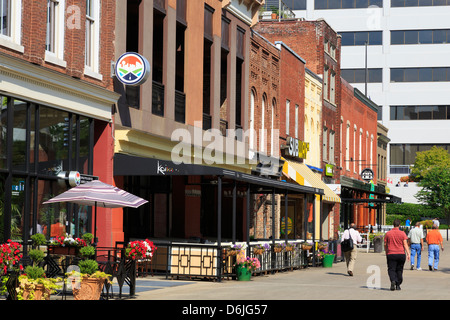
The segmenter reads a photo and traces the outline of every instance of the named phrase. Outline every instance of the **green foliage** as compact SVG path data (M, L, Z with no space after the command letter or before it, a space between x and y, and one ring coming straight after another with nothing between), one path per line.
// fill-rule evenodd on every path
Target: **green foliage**
M424 178L434 167L450 168L450 155L447 150L433 146L430 150L421 152L417 152L415 161L414 166L411 170L411 175L420 180Z
M98 264L95 260L87 259L88 260L84 260L80 261L78 265L80 269L80 273L84 274L88 274L90 275L95 273L99 269Z
M436 208L440 208L443 212L444 216L450 212L450 167L436 166L429 170L419 183L419 186L423 188L416 194L416 198L420 201L429 205Z
M36 280L40 278L44 278L45 276L45 272L43 268L35 266L27 266L25 269L25 273L29 279Z
M31 240L33 241L33 246L47 245L47 241L44 235L39 233L31 236Z
M84 246L86 247L82 247L79 251L82 256L87 257L91 257L95 255L95 248L91 246Z
M91 233L86 233L82 235L82 239L85 240L88 245L92 243L93 238L93 234Z
M413 225L417 222L422 220L422 218L427 217L433 218L437 217L444 218L446 217L439 208L435 208L427 205L421 204L401 203L403 204L388 203L386 207L386 214L387 212L386 220L386 224L391 225L394 219L399 219L403 225L408 218L411 220L411 225Z
M29 256L32 260L35 265L37 265L42 261L44 260L44 252L38 249L37 249L30 250L29 255Z

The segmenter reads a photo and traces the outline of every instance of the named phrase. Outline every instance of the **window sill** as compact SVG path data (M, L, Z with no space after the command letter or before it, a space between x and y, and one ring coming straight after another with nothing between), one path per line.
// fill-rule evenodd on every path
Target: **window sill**
M50 52L46 51L45 56L45 61L54 65L56 65L65 68L67 67L67 62L62 59L58 58L57 56Z
M23 46L12 41L11 38L3 36L0 36L0 46L2 46L18 52L20 53L24 53L24 48Z
M100 74L91 70L89 67L85 66L84 74L89 77L94 78L94 79L102 81L103 80L103 76Z

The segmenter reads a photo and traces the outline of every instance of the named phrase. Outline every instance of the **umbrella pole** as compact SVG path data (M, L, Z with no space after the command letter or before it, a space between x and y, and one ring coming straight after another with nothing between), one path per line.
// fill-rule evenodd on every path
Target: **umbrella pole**
M97 223L97 202L95 202L95 214L94 231L94 245L96 246L98 242L97 235L97 227L96 229Z

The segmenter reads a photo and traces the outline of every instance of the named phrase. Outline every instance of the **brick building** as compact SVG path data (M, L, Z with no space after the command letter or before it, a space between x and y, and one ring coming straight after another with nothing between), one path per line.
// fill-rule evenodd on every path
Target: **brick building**
M15 0L1 2L3 18L0 39L0 84L2 103L2 141L2 164L0 168L0 185L4 199L0 217L3 223L1 238L27 241L31 233L43 232L49 238L55 236L52 224L59 220L67 233L79 235L85 232L93 232L90 208L62 204L52 205L41 205L44 201L68 189L58 177L66 172L77 171L82 174L98 176L103 182L112 183L112 163L113 147L111 111L119 96L114 92L110 64L114 57L114 41L115 13L113 0L94 0L89 2L78 0L63 0L45 1ZM98 225L107 226L111 215L100 209ZM102 245L110 244L104 231L98 233Z
M378 109L375 103L369 99L357 89L348 84L344 79L342 79L341 94L342 104L341 127L342 144L340 157L344 165L341 171L341 196L344 200L342 205L343 221L355 222L358 228L362 230L366 226L370 225L374 226L377 222L377 213L374 206L368 204L367 200L377 192L384 193L384 186L377 186L377 125L377 113ZM363 180L361 173L366 169L370 169L374 173L371 179Z
M249 147L255 158L265 155L269 159L279 160L279 150L275 147L279 145L280 114L284 114L280 102L280 50L253 30L251 35L250 64L250 70L249 89L250 87L249 126L250 133L249 140ZM271 195L265 195L261 194L256 197L254 203L254 213L251 218L250 231L250 235L257 239L262 238L269 238L272 234L272 227L270 222L272 218L271 206L267 204L271 201ZM274 211L275 215L275 220L278 221L280 212L280 197L276 194L275 199L276 207ZM275 228L275 234L279 235L279 225L277 224ZM274 174L272 166L269 173Z
M145 56L152 66L149 80L139 87L129 87L116 83L115 90L121 94L115 115L115 129L116 145L114 159L114 174L116 182L127 190L141 194L150 202L137 209L125 209L116 215L116 239L145 238L210 239L220 244L222 239L240 241L248 239L248 220L250 207L254 207L259 194L268 195L283 192L287 189L313 191L306 187L288 186L274 179L267 179L262 154L271 157L273 148L271 130L277 123L278 87L278 58L274 52L258 70L260 84L251 86L252 56L251 29L261 4L260 0L207 0L199 1L177 0L153 0L133 1L116 1L116 10L124 14L117 18L116 58L125 52L133 51ZM256 133L249 144L248 130L252 125ZM268 132L267 137L258 135L261 127ZM254 154L248 152L250 143ZM255 92L251 103L251 92ZM269 50L277 50L273 45ZM250 112L250 104L255 109Z
M336 170L340 165L338 156L339 152L338 148L340 144L338 132L340 124L339 120L340 114L340 37L324 20L310 21L260 21L254 28L259 33L270 41L281 41L306 62L305 67L315 74L322 78L322 98L320 135L320 161L319 166L315 168L321 177L317 180L315 172L309 172L303 167L297 165L297 170L303 170L305 175L309 175L309 180L315 180L329 195L324 197L326 204L321 212L316 214L320 219L321 223L316 225L315 233L323 235L323 230L327 230L325 237L333 237L335 231L339 230L339 206L334 204L340 200L322 181L332 184L339 182L339 170ZM319 228L319 224L328 223L332 220L332 225L325 228ZM328 219L331 212L332 218ZM331 174L325 175L325 171ZM314 203L320 203L317 199Z

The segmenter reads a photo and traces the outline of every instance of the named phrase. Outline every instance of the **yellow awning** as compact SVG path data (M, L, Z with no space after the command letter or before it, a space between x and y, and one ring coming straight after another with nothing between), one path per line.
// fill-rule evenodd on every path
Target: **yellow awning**
M293 161L289 161L284 159L285 161L283 168L283 174L289 178L297 182L298 184L311 187L323 189L324 191L324 195L323 200L329 202L341 203L340 197L335 193L322 181L320 176L313 172L309 167L302 163L298 163Z

